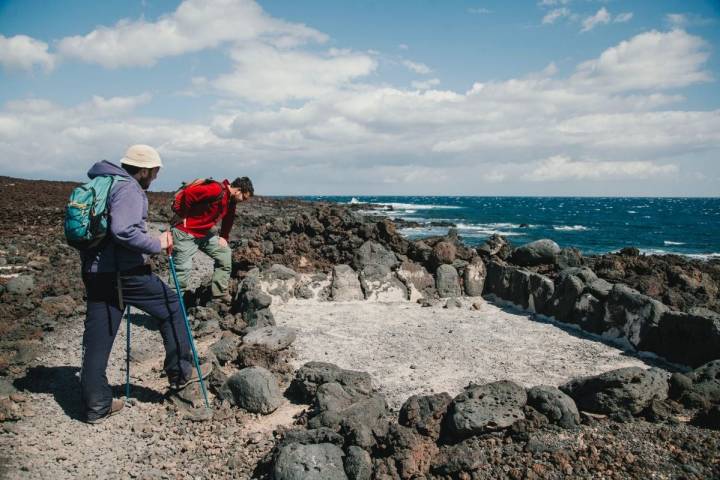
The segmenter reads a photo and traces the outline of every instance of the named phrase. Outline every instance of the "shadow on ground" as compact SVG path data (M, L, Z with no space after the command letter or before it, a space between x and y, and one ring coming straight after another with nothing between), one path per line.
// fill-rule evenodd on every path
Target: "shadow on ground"
M641 352L627 348L627 346L619 342L581 329L577 325L568 324L558 321L553 318L542 315L529 312L501 301L486 299L487 302L499 308L504 312L516 315L523 315L534 321L551 325L577 338L598 342L614 348L622 350L622 355L635 358L652 367L660 368L670 372L684 372L690 369L681 365L674 364L652 354Z
M74 366L58 366L54 367L39 366L29 369L24 377L16 379L13 384L18 390L27 392L52 394L57 403L70 418L77 420L84 420L84 414L82 406L78 374L80 369ZM131 397L143 403L162 403L164 395L147 387L131 384ZM125 385L117 385L112 388L114 396L124 395Z

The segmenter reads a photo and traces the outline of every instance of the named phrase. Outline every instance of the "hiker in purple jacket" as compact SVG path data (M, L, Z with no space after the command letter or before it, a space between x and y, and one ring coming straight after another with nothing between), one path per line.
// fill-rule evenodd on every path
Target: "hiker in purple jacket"
M97 162L87 173L91 179L101 175L113 175L123 177L115 182L109 196L109 236L96 250L81 252L83 281L86 289L87 309L83 339L83 352L81 376L82 397L88 423L98 423L120 411L124 405L123 400L114 400L105 373L111 349L122 319L124 305L135 307L157 319L166 354L164 365L171 387L180 388L199 380L197 372L192 366L192 353L180 310L177 294L157 276L151 272L147 257L172 249L172 235L166 232L157 237L149 236L146 225L148 202L145 192L157 175L163 163L156 150L146 145L136 145L129 148L119 166L107 161ZM207 363L201 367L203 378L210 374L211 364Z

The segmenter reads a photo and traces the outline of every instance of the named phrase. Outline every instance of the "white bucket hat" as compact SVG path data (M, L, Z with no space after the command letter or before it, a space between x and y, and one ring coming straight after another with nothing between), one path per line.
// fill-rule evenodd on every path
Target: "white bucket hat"
M161 167L163 166L161 158L158 152L154 148L147 145L132 145L126 152L124 156L121 160L121 163L124 164L142 168L150 168Z

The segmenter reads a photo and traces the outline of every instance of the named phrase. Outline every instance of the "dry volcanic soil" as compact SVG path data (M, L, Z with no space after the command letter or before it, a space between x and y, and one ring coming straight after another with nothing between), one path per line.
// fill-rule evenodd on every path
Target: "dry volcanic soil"
M207 382L212 410L205 409L197 383L179 392L168 390L162 367L164 353L155 320L134 309L131 316L130 397L121 413L96 426L83 422L78 382L85 306L77 252L65 244L62 229L65 202L75 183L0 178L1 235L0 240L0 478L194 478L361 479L720 478L720 317L717 312L720 261L702 262L675 256L644 256L632 249L591 258L550 241L516 247L495 236L476 249L466 246L451 228L446 236L411 242L398 234L395 223L380 215L361 214L354 206L259 197L239 206L231 236L233 255L232 301L208 302L208 284L213 262L201 255L196 258L187 305L198 350L215 367ZM106 374L117 398L125 396L126 326L116 339ZM170 193L150 193L150 228L154 233L168 225ZM152 268L167 279L166 258L155 258Z

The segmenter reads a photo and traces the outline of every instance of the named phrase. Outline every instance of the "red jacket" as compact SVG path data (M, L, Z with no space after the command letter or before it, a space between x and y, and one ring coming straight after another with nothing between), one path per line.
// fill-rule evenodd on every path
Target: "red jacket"
M206 237L212 228L217 224L218 220L222 218L220 236L227 240L234 221L236 202L231 199L228 180L224 180L221 184L216 182L188 186L183 193L175 199L173 209L178 208L177 202L184 201L188 211L194 212L175 225L176 228L198 238ZM221 200L214 201L220 194L223 188L225 192Z

